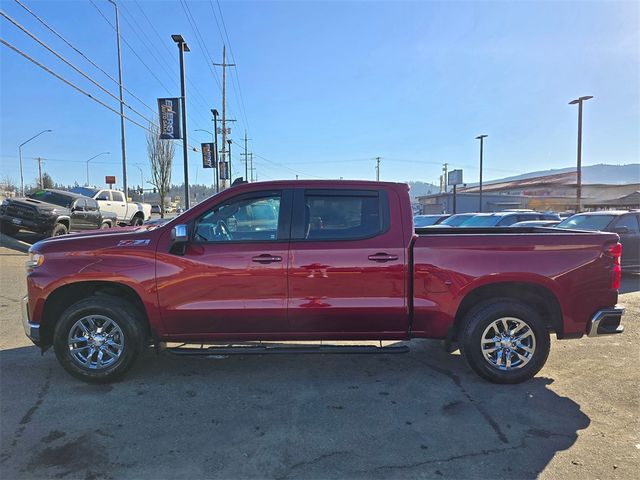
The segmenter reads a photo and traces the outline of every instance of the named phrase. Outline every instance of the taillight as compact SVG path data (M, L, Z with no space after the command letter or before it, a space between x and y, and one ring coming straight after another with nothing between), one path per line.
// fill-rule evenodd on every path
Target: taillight
M612 279L611 288L617 290L620 288L621 280L621 264L622 248L622 244L618 242L619 243L612 244L605 247L605 253L614 259L614 266L612 272Z

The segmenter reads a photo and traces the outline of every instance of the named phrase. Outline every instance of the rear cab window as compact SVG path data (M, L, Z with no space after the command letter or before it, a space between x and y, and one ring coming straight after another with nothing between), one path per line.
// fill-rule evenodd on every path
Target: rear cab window
M388 230L389 222L389 209L386 191L382 190L320 189L304 189L296 192L296 199L294 203L301 210L297 216L294 226L293 238L299 240L319 241L324 240L354 240L370 238L381 234Z
M111 192L113 200L113 201L118 202L124 202L124 197L123 193L115 191L113 191Z

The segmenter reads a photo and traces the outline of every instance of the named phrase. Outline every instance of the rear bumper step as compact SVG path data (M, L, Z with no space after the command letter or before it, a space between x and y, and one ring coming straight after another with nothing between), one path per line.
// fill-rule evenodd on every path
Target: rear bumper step
M274 344L269 345L229 346L209 346L205 348L185 347L166 348L163 351L176 355L189 356L241 355L291 354L391 354L406 353L410 351L408 345L389 346L349 345L293 345Z
M624 332L624 327L620 324L622 316L626 310L620 306L615 306L617 307L600 310L592 318L589 325L588 336L593 337L603 335L618 334Z

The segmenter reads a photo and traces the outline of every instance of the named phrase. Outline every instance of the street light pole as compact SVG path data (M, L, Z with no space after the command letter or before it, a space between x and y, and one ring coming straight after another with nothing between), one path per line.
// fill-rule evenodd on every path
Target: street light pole
M118 6L114 0L108 0L115 7L117 44L118 66L119 95L120 113L121 141L123 177L123 190L125 195L125 199L128 198L127 169L126 148L125 122L124 109L123 89L122 68L122 63L120 39L119 12Z
M142 169L138 164L134 165L137 167L140 172L141 178L141 190L142 202L144 202L144 178Z
M475 138L480 140L480 161L479 184L479 207L478 211L482 214L483 208L482 198L483 194L483 140L489 135L483 134Z
M19 145L19 155L20 177L21 182L20 195L24 197L24 181L23 175L22 152L22 147L39 136L43 134L48 132L52 132L52 130L48 129L40 132Z
M184 57L184 53L190 51L189 47L182 36L178 34L173 34L172 38L177 44L179 49L180 69L181 93L182 126L183 134L182 140L183 144L184 179L185 185L184 189L185 201L185 210L190 208L189 188L188 169L188 153L187 130L186 107L186 93L185 78Z
M581 164L582 162L582 124L583 106L583 102L593 98L593 96L583 96L569 102L570 105L578 104L578 128L577 151L577 173L576 196L576 213L581 212L581 202L582 180Z
M86 186L89 186L89 162L94 159L102 155L108 155L111 153L109 152L103 152L96 155L95 155L87 160L86 161Z
M218 143L217 120L218 112L216 109L212 109L211 112L213 116L214 128L214 149L215 171L216 193L220 192L219 177L219 160Z

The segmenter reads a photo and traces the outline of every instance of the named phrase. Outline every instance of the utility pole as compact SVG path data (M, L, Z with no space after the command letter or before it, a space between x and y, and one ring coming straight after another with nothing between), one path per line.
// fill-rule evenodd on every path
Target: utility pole
M443 166L443 182L444 193L447 193L447 186L448 178L447 180L448 163L444 163Z
M117 45L119 92L120 116L121 138L122 161L123 175L123 189L126 199L128 198L127 175L126 143L124 107L123 90L122 65L120 37L119 14L119 10L115 0L108 0L115 8L116 27Z
M252 151L249 155L250 161L250 172L251 182L254 182L254 173L255 169L253 166L253 155Z
M213 116L214 128L214 155L215 179L215 183L216 193L220 192L219 173L219 159L218 144L217 119L218 113L217 109L210 109Z
M226 64L226 45L223 45L223 59L221 64L214 63L213 66L221 66L223 75L222 76L223 79L222 84L222 157L221 161L224 163L226 160L227 129L226 124L227 120L226 115L226 68L230 66L235 66L235 64ZM229 163L228 174L229 178L231 178L231 167ZM223 188L226 188L226 179L223 179Z
M182 140L183 144L184 179L185 210L190 208L189 180L188 175L188 152L187 129L186 104L186 91L185 78L184 57L184 53L190 51L189 47L182 36L178 34L173 34L172 38L177 44L179 49L180 71L181 95L182 126L183 134Z
M379 181L380 179L380 163L381 157L376 157L376 181Z
M244 153L242 154L244 158L245 170L245 178L244 176L245 181L249 181L249 175L248 158L249 156L247 143L249 139L247 137L247 132L245 129L244 144Z
M478 211L482 214L483 208L483 177L483 140L489 135L483 134L475 138L480 140L480 161L479 184L479 207Z
M583 96L568 103L572 105L578 104L578 128L577 151L577 173L576 196L576 213L580 213L581 209L582 171L581 173L582 153L582 124L583 106L583 102L594 97L592 96Z
M39 184L41 189L45 188L44 187L43 183L42 170L42 160L39 156L36 160L38 162L39 180Z

